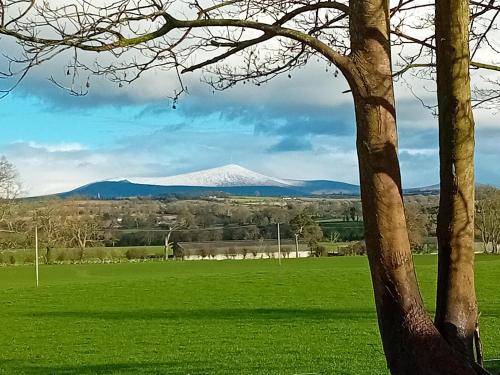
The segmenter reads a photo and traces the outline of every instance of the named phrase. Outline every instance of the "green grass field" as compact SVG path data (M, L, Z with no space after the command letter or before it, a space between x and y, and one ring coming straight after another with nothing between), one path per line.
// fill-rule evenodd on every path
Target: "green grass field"
M0 314L0 374L329 374L387 374L377 329L367 262L362 256L332 258L285 260L280 268L275 260L241 261L213 261L92 265L41 266L41 288L35 289L33 266L0 267L0 296L2 303ZM477 256L477 282L485 356L490 369L500 372L500 362L491 360L500 357L500 257ZM426 302L433 306L436 258L432 256L416 256L417 268Z

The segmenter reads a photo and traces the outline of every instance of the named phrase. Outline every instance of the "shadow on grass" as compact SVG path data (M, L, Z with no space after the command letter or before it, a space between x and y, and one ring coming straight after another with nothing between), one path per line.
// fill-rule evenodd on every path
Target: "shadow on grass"
M46 375L101 375L105 374L114 375L136 374L159 375L184 375L188 374L195 375L204 375L214 373L218 373L237 374L241 370L247 373L263 373L263 370L270 371L265 373L275 374L282 373L284 368L282 364L266 364L265 368L259 365L238 362L237 367L227 366L222 363L213 363L205 361L185 361L147 362L125 363L89 364L60 365L56 364L52 365L43 365L32 363L28 363L18 360L12 360L0 363L0 374ZM286 373L292 374L296 372L292 363L290 368Z
M25 316L55 318L82 319L123 320L210 320L286 320L321 320L325 321L346 320L376 320L375 311L370 309L357 309L353 310L341 309L301 309L279 308L233 308L231 309L203 309L191 310L187 309L183 310L167 309L149 309L118 311L51 311L33 312L29 314L24 314Z
M181 370L178 363L121 363L99 364L90 364L60 365L49 366L45 365L27 364L20 361L10 361L6 364L14 371L8 373L30 375L54 374L61 375L80 375L103 374L132 374L136 373L145 374L185 374L185 368ZM185 362L182 366L186 366Z

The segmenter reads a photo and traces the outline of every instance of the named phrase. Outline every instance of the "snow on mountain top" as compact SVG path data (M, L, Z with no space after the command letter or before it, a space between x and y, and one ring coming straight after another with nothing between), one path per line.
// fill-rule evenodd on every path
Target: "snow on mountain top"
M233 186L289 186L291 182L257 173L235 164L231 164L220 167L194 172L167 177L135 178L127 178L130 182L142 184L170 186L203 186L210 187Z

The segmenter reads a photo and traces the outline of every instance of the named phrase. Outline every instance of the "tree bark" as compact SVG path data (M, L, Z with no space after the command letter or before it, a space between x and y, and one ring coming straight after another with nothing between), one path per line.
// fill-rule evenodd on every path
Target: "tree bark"
M389 369L393 375L456 375L475 374L474 370L462 357L458 356L442 337L427 314L419 290L413 264L405 217L398 157L396 118L391 66L388 18L388 0L351 0L351 51L352 69L344 71L353 92L357 126L357 148L360 174L361 196L365 226L365 234L380 331Z
M437 75L439 120L440 156L440 177L441 185L437 232L439 251L438 280L435 324L448 343L470 360L474 360L473 338L477 319L477 308L474 281L474 214L475 210L474 165L474 122L471 103L469 67L469 2L465 0L436 0Z

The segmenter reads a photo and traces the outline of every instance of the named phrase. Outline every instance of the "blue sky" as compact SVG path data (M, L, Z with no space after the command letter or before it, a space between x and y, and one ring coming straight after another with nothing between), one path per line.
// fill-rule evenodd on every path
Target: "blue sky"
M0 101L0 114L2 118L2 136L0 140L0 153L16 164L26 193L30 195L60 192L97 180L122 177L155 177L187 172L234 163L265 174L283 178L308 179L331 179L354 183L358 182L353 108L349 94L342 94L347 84L340 78L336 78L314 62L305 69L293 73L292 79L281 77L262 87L246 86L215 94L194 75L190 77L190 94L182 97L177 109L173 110L167 98L172 89L170 76L154 72L131 86L120 89L100 78L94 79L88 96L80 98L72 97L47 81L48 70L34 71L13 94ZM405 85L396 84L400 138L400 156L404 186L429 186L438 182L437 119L412 96ZM477 178L479 182L500 185L500 173L495 166L500 159L500 132L499 115L492 111L482 110L476 114L477 132ZM432 104L434 94L422 89L422 94Z

